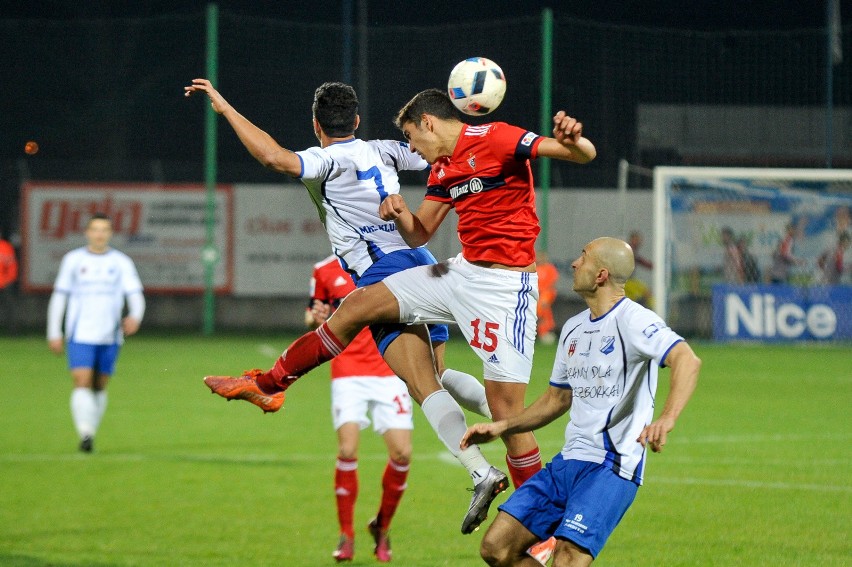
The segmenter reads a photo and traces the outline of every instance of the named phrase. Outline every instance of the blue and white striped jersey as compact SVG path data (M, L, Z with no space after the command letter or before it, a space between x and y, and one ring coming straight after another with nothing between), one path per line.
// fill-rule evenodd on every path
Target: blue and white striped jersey
M566 428L566 442L562 450L563 458L602 463L624 478L641 485L645 461L645 450L637 440L643 428L653 420L659 367L672 347L683 339L671 329L652 311L624 297L607 314L593 320L588 309L568 320L561 333L550 383L553 387L573 389L570 420Z
M332 144L324 148L314 147L297 152L302 164L300 179L308 190L326 227L333 252L341 261L345 268L359 277L375 262L390 252L409 248L397 230L394 222L382 220L378 215L379 205L387 195L399 193L399 170L427 170L430 165L417 154L411 152L407 143L390 140L362 140L354 138Z

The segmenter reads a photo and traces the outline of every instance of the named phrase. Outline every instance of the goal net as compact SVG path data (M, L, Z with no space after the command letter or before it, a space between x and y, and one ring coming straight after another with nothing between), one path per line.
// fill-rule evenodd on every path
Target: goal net
M654 266L652 286L655 310L680 334L726 340L847 340L852 338L852 247L849 242L852 201L852 170L659 167L654 169Z

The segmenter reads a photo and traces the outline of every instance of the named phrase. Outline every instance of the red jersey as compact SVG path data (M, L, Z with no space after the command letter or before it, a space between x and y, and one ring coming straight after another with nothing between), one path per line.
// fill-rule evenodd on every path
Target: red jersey
M534 133L503 122L496 122L478 126L464 125L452 156L440 159L433 164L428 183L426 199L452 204L458 215L458 234L464 258L471 262L484 261L519 267L526 266L535 261L535 244L540 228L536 212L532 173L529 159L537 156L537 148L543 138Z
M331 360L331 379L355 376L388 377L395 375L382 358L368 329L364 328L340 355ZM332 256L314 265L311 281L311 305L315 299L330 304L334 310L343 298L355 289L351 276L344 271L336 257Z

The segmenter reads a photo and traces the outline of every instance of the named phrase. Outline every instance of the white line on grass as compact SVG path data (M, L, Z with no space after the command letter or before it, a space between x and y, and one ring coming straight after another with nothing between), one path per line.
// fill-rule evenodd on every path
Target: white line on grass
M0 455L0 462L10 463L92 461L123 462L162 461L180 462L244 464L259 464L284 465L294 462L332 462L335 456L328 453L314 454L308 453L273 455L265 454L227 454L219 453L197 454L173 453L121 453L85 455L76 453L62 454L53 454L23 453ZM721 486L773 490L792 490L841 493L852 493L852 486L723 479L658 477L652 475L647 481L652 484L657 483L690 485ZM458 465L458 461L447 450L436 453L417 453L414 460L436 460L449 464ZM387 455L383 453L365 453L358 457L363 461L383 461L387 459Z

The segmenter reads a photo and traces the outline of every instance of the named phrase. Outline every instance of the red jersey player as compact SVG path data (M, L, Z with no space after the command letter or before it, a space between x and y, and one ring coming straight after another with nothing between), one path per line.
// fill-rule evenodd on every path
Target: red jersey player
M427 196L415 214L409 210L400 195L390 195L380 204L380 216L392 221L410 247L426 244L451 209L457 209L462 253L457 257L436 265L415 267L390 275L380 282L355 290L314 336L305 335L289 346L271 370L230 379L215 377L206 381L213 391L229 399L261 400L285 389L307 371L333 358L367 325L378 323L455 323L483 362L486 397L495 421L519 414L524 408L524 398L531 371L536 328L537 281L534 243L539 230L529 159L546 157L586 164L597 155L593 144L582 135L582 123L560 111L555 115L552 139L505 123L468 126L461 119L445 92L432 88L415 96L398 114L396 122L410 143L410 149L432 164ZM472 500L461 526L462 533L472 533L485 519L492 500L509 486L507 477L484 459L480 452L466 453L472 446L453 453L469 472L475 485ZM504 436L508 465L516 486L542 468L540 455L532 432ZM439 394L429 384L408 383L410 395L423 407L430 404L429 421L448 448L458 447L465 430L463 419L446 419L429 399Z
M393 516L406 487L411 453L412 407L406 386L389 368L379 353L369 330L364 328L340 355L331 361L332 419L338 438L338 453L335 472L335 490L341 537L333 557L339 561L351 560L354 555L354 533L353 524L354 508L358 493L357 458L360 430L369 427L371 413L374 430L384 438L389 457L382 479L383 492L378 514L367 526L375 541L374 553L381 562L391 561L390 541L387 535ZM322 324L340 303L355 287L350 275L345 272L334 255L314 265L311 281L311 303L305 314L305 324L314 328Z

